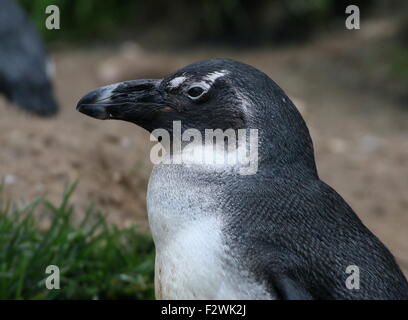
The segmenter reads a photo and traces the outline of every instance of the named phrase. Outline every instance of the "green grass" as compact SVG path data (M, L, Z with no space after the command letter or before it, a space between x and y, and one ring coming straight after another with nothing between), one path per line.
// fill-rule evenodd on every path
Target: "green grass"
M138 231L135 226L121 229L113 225L108 225L104 216L90 207L83 215L82 220L77 223L73 223L74 209L69 200L75 189L75 185L68 187L60 204L55 206L42 198L23 208L8 204L0 200L0 299L154 299L153 286L154 250L152 241L149 236ZM48 276L45 272L48 265L57 265L60 270L60 289L48 290L45 285L45 281ZM50 217L51 225L45 229L40 226L40 217Z

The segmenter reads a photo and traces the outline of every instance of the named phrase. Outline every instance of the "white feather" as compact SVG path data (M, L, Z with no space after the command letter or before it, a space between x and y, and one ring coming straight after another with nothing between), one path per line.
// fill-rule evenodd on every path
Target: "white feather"
M180 76L178 77L177 77L173 79L169 82L169 87L173 89L178 88L187 78L184 76Z
M207 74L205 77L206 80L212 83L220 77L224 76L228 74L228 71L224 70L220 70L222 71L217 71Z

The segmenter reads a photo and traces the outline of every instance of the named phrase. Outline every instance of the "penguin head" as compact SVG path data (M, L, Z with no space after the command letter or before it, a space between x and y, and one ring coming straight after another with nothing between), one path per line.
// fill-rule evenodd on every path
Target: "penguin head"
M181 121L183 128L193 128L201 130L210 129L231 129L246 128L249 124L252 113L257 114L256 110L252 110L257 104L257 100L262 101L263 90L270 80L266 75L254 68L239 62L227 59L211 59L192 64L162 79L132 80L110 85L95 90L82 97L77 106L77 110L89 116L99 119L114 119L132 122L150 131L159 128L171 130L173 121Z
M180 121L182 131L192 128L202 131L206 129L258 129L261 143L268 145L269 154L263 154L264 158L278 156L288 162L291 154L302 156L308 153L314 166L312 145L307 127L297 109L279 86L264 73L249 65L229 59L211 59L194 63L179 70L162 79L132 80L106 86L90 92L78 102L77 110L89 116L99 119L114 119L132 122L151 132L156 129L164 129L172 133L173 121Z

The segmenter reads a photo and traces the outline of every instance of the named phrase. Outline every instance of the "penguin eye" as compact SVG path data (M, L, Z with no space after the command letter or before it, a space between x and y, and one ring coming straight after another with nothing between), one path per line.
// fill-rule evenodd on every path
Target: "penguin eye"
M190 98L195 99L199 98L204 92L204 89L200 87L196 86L197 87L193 87L188 90L187 93Z

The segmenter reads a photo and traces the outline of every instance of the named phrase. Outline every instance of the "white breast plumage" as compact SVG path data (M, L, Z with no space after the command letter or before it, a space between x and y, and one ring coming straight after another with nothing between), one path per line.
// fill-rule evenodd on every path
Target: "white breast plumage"
M218 206L213 204L211 194L205 195L210 190L197 190L192 186L164 173L162 168L156 167L151 176L149 183L147 204L148 208L149 222L156 247L155 282L156 292L156 298L162 299L271 299L264 286L253 281L249 275L239 269L240 263L234 259L223 240L222 229L222 213L204 211Z
M219 221L213 218L205 218L191 223L189 226L184 225L178 232L165 239L158 240L156 255L156 264L155 268L156 272L156 290L157 298L162 299L213 299L217 298L220 288L227 277L222 259L225 254L219 235L220 227ZM153 223L156 224L157 220L153 218ZM154 230L157 227L152 226ZM155 216L154 212L151 216Z

